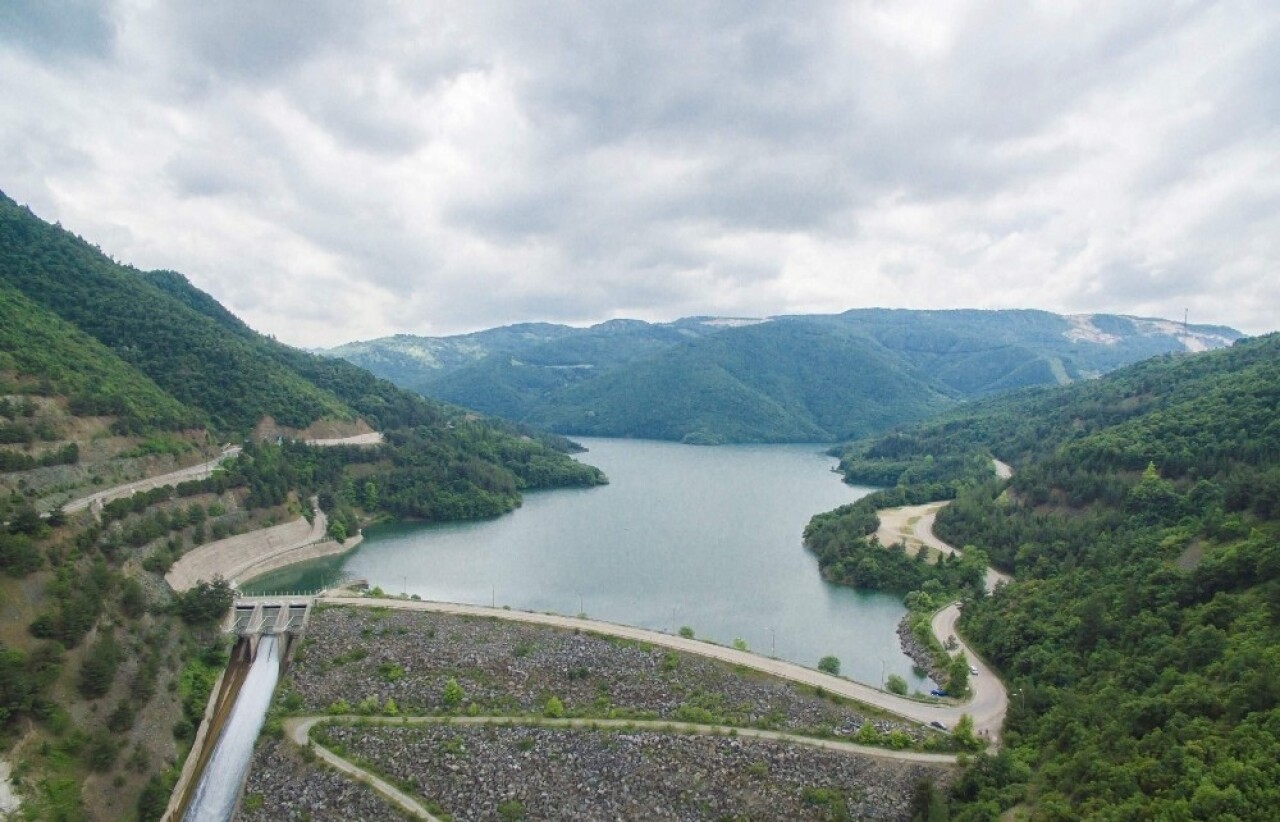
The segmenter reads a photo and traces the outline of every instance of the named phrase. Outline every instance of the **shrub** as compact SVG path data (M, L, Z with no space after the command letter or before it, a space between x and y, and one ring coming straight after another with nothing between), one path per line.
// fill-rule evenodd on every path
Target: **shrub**
M443 689L442 696L443 701L446 706L451 709L458 707L464 699L465 693L455 678L450 678L446 683Z

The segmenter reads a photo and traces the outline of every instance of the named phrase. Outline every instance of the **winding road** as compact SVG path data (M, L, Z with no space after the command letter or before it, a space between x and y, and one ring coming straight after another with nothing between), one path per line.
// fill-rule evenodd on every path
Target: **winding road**
M168 485L176 485L185 481L208 478L222 462L233 458L241 452L240 446L226 446L218 457L210 461L171 472L115 486L65 503L62 507L64 512L70 514L87 508L130 496L136 493Z
M239 455L242 450L240 446L229 445L224 447L219 456L212 460L168 473L121 484L65 503L62 507L64 512L70 514L87 508L130 496L136 493L195 479L208 478L220 464ZM379 431L340 438L306 440L307 445L320 446L360 445L378 445L385 440Z
M874 535L881 545L888 546L903 543L909 552L925 546L941 554L960 554L961 551L937 538L933 531L937 515L940 510L950 504L950 500L878 510L876 514L881 524ZM986 571L985 586L988 593L993 592L998 584L1012 583L1012 577L989 566ZM1012 477L1014 469L1006 463L993 459L992 463L998 480L1006 480Z

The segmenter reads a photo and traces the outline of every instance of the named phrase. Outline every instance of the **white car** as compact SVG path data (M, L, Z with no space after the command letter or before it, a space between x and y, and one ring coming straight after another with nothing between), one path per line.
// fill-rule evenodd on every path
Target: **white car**
M971 676L975 676L979 674L979 672L977 668L973 666L970 666L969 671Z

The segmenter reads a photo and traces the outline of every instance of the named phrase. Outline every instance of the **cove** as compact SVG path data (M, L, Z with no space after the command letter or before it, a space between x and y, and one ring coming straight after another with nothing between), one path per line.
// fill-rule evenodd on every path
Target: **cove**
M836 462L818 445L753 445L702 447L652 441L590 438L580 440L589 450L579 458L602 469L610 479L609 486L531 493L516 513L490 520L440 524L398 523L366 528L364 543L348 555L282 570L244 585L246 593L314 588L341 575L361 577L390 594L412 594L428 599L572 614L670 632L689 625L697 636L728 645L740 637L755 651L813 667L826 654L840 658L842 675L875 685L894 672L925 691L929 681L913 674L911 662L900 650L895 627L906 611L897 596L858 591L824 582L801 537L810 516L858 499L872 489L847 486L832 470Z

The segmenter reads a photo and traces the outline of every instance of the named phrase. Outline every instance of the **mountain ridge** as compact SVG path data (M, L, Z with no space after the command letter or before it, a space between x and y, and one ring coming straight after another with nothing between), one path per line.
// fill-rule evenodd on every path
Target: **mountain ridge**
M946 406L1005 390L1091 378L1133 361L1177 350L1196 351L1222 347L1243 336L1232 328L1122 315L1094 314L1061 315L1035 309L977 310L854 309L838 314L743 318L689 317L666 323L616 319L584 328L544 323L526 323L448 337L427 338L404 334L340 346L321 353L346 359L419 393L570 435L637 436L693 442L840 441L920 419ZM818 352L844 367L812 376L821 382L802 391L782 375L812 371ZM819 391L847 411L843 414L820 413L812 405ZM881 401L872 408L861 400L869 395Z

